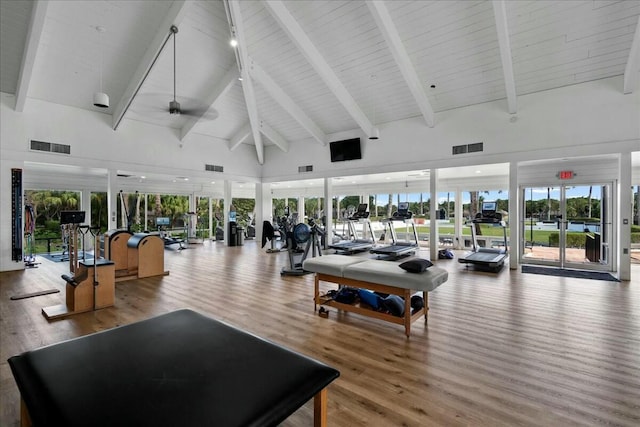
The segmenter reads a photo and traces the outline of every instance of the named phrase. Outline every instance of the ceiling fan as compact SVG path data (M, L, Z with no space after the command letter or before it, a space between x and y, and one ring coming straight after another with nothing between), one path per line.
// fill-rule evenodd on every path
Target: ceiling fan
M177 77L176 68L176 35L178 32L178 26L171 25L169 37L173 36L173 98L169 101L168 106L160 107L160 103L166 102L167 94L140 93L140 96L143 100L140 109L132 108L142 114L151 112L165 115L167 111L171 116L187 116L199 118L206 120L215 120L218 116L218 112L214 109L207 105L194 99L176 96L176 81ZM156 61L162 50L162 48L154 61Z

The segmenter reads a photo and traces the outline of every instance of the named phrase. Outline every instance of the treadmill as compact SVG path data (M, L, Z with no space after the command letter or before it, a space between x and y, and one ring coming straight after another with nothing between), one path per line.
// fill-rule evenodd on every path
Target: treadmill
M419 240L417 230L412 218L412 213L409 209L409 202L401 202L398 207L398 211L393 213L392 217L383 222L389 227L389 231L392 241L392 245L378 247L371 249L370 253L386 257L385 260L395 260L402 257L412 255L418 250L419 246L418 242ZM403 242L398 241L393 222L399 221L411 225L413 233L413 241L408 240Z
M354 214L347 219L349 230L350 240L344 240L327 246L331 249L335 249L337 253L349 255L359 252L370 250L375 245L375 236L369 219L368 204L364 203L361 203ZM364 227L367 225L370 238L358 238L358 233L354 223L359 222L363 224L363 236L366 230Z
M507 241L506 226L502 219L502 215L496 211L497 206L497 202L483 202L482 211L477 214L470 225L472 238L473 251L462 257L458 258L459 263L472 264L480 269L491 271L496 273L501 270L507 257ZM499 226L503 228L504 248L483 248L478 245L475 229L477 223L493 224L495 226Z

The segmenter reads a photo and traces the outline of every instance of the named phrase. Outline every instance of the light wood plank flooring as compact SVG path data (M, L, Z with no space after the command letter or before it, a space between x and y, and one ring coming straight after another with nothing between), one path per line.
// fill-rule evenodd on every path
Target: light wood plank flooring
M330 426L520 425L555 426L578 425L640 426L640 282L640 266L632 265L633 282L616 283L525 274L505 269L498 274L476 272L453 260L438 261L436 265L450 271L449 281L430 294L429 324L419 320L412 325L412 338L406 339L401 326L332 310L328 319L320 318L312 308L313 276L280 277L279 269L287 264L287 253L266 254L256 242L248 241L241 247L227 247L214 241L179 252L165 250L165 267L171 271L169 276L117 283L115 307L49 322L41 315L40 308L64 302L64 286L60 274L66 272L69 265L40 259L40 268L0 274L0 426L18 426L20 398L6 358L38 347L188 307L224 321L325 362L339 369L342 375L329 388L328 416ZM312 404L306 405L286 421L285 426L312 425ZM11 295L53 288L61 289L61 293L11 302Z

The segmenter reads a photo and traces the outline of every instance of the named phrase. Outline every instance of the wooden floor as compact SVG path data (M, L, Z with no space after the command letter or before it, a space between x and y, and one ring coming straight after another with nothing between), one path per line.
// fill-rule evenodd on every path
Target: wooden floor
M632 265L633 282L620 283L525 274L505 269L498 274L476 272L453 260L438 261L436 266L448 269L450 280L431 293L428 326L420 319L412 325L412 337L407 340L401 326L332 310L328 319L320 318L312 308L313 276L281 278L279 271L287 262L287 253L267 254L255 242L247 241L243 247L225 247L222 243L208 242L180 252L165 250L165 266L170 272L169 276L117 283L115 307L49 322L41 315L40 307L63 303L64 291L61 275L69 266L39 258L40 268L0 274L0 427L18 426L19 395L6 358L41 346L144 319L185 306L227 322L339 368L341 375L329 388L328 416L330 426L521 425L552 426L581 425L640 426L640 265ZM312 425L312 405L308 404L288 419L286 426ZM54 288L61 288L61 293L15 301L9 300L12 295Z

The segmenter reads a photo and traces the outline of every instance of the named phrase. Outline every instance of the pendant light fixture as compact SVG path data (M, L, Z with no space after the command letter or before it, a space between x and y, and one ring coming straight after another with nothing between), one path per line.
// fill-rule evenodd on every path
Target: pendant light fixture
M100 91L94 93L93 98L93 105L100 108L109 108L109 96L103 92L103 51L102 34L107 30L101 26L96 26L96 30L100 35Z

